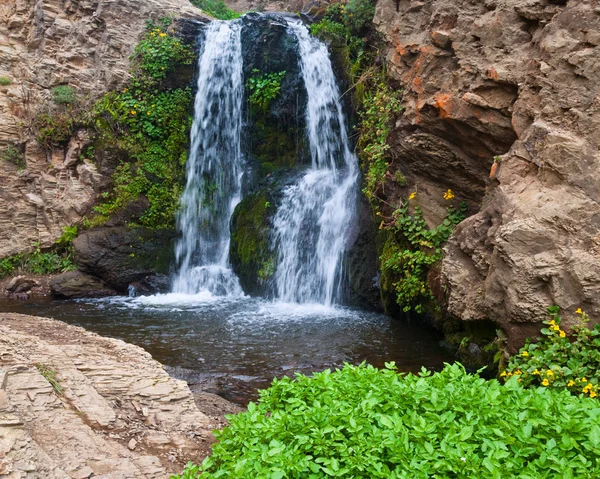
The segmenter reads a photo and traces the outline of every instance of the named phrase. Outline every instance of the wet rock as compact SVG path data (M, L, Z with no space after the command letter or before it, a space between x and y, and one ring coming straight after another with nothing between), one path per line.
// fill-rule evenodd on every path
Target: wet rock
M30 291L34 287L40 284L36 281L23 275L21 275L14 278L10 281L6 287L6 290L11 293L26 293Z
M164 276L157 276L157 274L165 275L169 273L169 269L174 257L174 241L177 234L172 230L131 229L127 227L102 227L84 232L75 239L73 243L75 261L82 272L94 275L119 292L126 292L130 284L145 281L144 286L149 289L153 286L163 289L165 283Z
M85 298L102 297L116 295L117 291L109 287L105 282L94 276L78 271L71 271L59 275L50 282L50 290L53 297L60 298Z

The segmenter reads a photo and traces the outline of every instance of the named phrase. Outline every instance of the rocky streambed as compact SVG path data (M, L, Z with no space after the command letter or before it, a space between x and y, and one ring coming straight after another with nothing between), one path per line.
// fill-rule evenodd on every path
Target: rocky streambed
M141 348L116 339L106 338L77 327L50 319L9 313L0 313L0 477L15 478L25 477L38 478L166 478L170 473L180 471L187 460L200 461L208 454L213 438L211 431L225 425L224 413L239 411L238 407L208 393L193 395L186 382L169 377L163 366Z

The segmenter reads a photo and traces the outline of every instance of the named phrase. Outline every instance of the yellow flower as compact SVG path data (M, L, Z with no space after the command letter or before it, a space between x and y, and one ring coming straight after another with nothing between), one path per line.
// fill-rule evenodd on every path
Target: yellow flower
M548 324L552 326L556 324L555 320L551 320Z
M444 199L446 200L450 200L454 198L455 196L452 191L453 190L449 189L444 193Z
M409 196L409 200L411 200L415 198L416 196L416 192L412 192Z
M559 331L560 329L560 327L559 326L555 324L556 325L552 325L551 324L550 329L554 331Z
M148 111L147 114L148 115L152 114Z
M584 376L583 378L581 378L582 383L583 382L587 382L587 380Z
M546 379L545 378L542 382L543 387L544 386L548 386L549 385L549 381Z
M581 308L577 308L576 312L575 310L576 314L583 314L583 310L582 312Z
M528 351L524 350L521 354L521 356L525 357L529 356L529 355Z
M564 338L566 335L565 331L561 330L559 334L561 338Z
M569 387L573 386L575 384L574 381L570 380L567 385Z
M160 37L164 37L167 35L164 33L160 33L159 37L160 35Z
M516 375L521 375L522 373L523 372L519 369L518 369L513 373Z
M549 376L553 376L555 374L552 370L548 369L546 372L547 375Z
M539 369L535 369L532 374L534 375L538 375L541 373L537 370Z
M591 391L589 395L592 399L593 398L597 396L597 393L593 391L592 392Z
M131 110L131 114L134 115L136 114L136 111L135 110Z
M502 377L503 377L507 376L507 372L505 371L504 371L499 375Z

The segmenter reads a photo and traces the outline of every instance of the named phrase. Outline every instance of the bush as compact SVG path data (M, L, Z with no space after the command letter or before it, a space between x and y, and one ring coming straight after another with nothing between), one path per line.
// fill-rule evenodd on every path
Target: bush
M507 368L501 375L506 380L516 376L518 382L527 387L540 386L552 389L565 389L574 394L587 395L593 398L600 398L600 325L596 324L591 330L584 325L590 318L579 308L576 312L581 318L580 323L572 328L573 336L568 338L566 332L560 328L561 321L559 306L548 307L550 319L544 322L548 326L540 331L545 336L535 343L528 340L517 356L512 357Z
M3 76L1 76L0 79L0 85L4 86L8 86L12 84L12 80L10 78Z
M191 65L195 56L193 49L176 38L167 29L169 21L165 19L160 26L148 22L146 34L136 47L132 77L122 92L109 92L95 107L96 127L105 143L127 152L131 162L124 162L114 170L112 190L104 195L105 200L94 208L98 219L105 219L119 209L143 195L148 199L149 206L139 219L141 225L152 228L167 228L173 226L184 181L191 123L192 93L190 88L169 88L165 79L181 65Z
M23 169L26 165L25 159L25 155L22 147L16 146L10 146L4 150L0 152L0 159L12 163L17 166L19 170Z
M48 251L41 251L39 243L33 243L35 250L29 254L20 254L0 259L0 278L16 273L45 274L57 273L74 270L76 267L72 260L70 248L65 249L63 245L56 244L52 250Z
M51 89L53 101L57 104L64 105L77 103L77 94L75 89L67 85L61 85Z
M191 3L195 6L199 8L209 15L217 19L224 20L232 20L240 17L241 14L233 10L227 6L223 0L191 0Z
M573 397L565 391L553 391L546 388L523 389L515 379L504 385L467 374L461 365L454 364L435 374L424 371L418 375L398 375L391 365L382 371L370 366L347 366L335 372L325 371L310 378L300 375L295 379L275 380L271 388L262 392L259 404L249 404L247 412L228 417L231 425L216 434L219 442L213 445L213 455L205 460L200 468L189 464L183 476L171 476L175 478L267 478L306 479L330 477L355 478L403 478L407 479L444 478L594 478L600 475L600 406L588 398Z
M281 83L287 71L260 74L259 69L252 69L252 75L247 82L247 87L250 93L248 100L249 100L250 104L259 106L262 110L267 110L272 100L278 96L281 88Z

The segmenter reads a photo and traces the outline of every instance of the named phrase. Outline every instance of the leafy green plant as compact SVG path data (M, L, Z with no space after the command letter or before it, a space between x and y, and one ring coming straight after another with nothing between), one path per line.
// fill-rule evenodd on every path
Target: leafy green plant
M33 243L34 251L28 254L24 253L11 256L0 259L0 278L16 273L47 274L59 273L76 269L76 266L72 260L71 248L63 243L58 243L49 251L42 251L39 243Z
M71 247L73 240L77 237L78 233L78 226L76 225L69 226L63 227L63 233L56 242L57 245L61 247L66 249Z
M275 380L271 388L262 392L259 404L249 404L247 412L228 417L231 425L216 434L218 441L213 447L213 454L199 466L187 465L185 475L171 478L272 478L303 479L335 477L348 478L422 479L431 478L487 478L496 479L518 477L525 479L574 478L595 478L600 474L600 408L596 401L545 388L523 389L515 379L505 385L468 374L460 364L447 365L442 372L400 375L390 363L386 369L379 370L371 366L347 366L335 372L325 371L310 377L300 375L295 379Z
M375 13L375 3L370 0L349 0L347 4L341 6L344 23L350 31L353 34L357 35L363 32L372 23Z
M62 395L62 389L57 378L57 372L47 365L40 363L36 363L35 366L38 371L54 389L58 395Z
M149 22L147 32L135 49L132 76L126 88L119 92L109 92L95 107L96 127L105 143L126 151L132 161L120 163L113 175L113 188L105 197L105 201L95 207L98 221L105 219L119 209L143 195L148 199L149 206L139 219L139 225L152 228L165 228L173 226L176 211L185 176L185 166L187 158L188 133L192 123L191 111L192 93L190 88L169 88L165 83L166 76L182 65L190 65L194 58L193 49L176 38L167 29L168 21L158 26Z
M64 105L77 103L78 99L76 90L72 87L67 85L60 85L51 89L53 101L57 104Z
M252 69L252 76L248 79L246 84L250 94L248 99L250 104L259 106L262 110L267 110L272 100L278 97L281 87L281 83L287 71L260 74L259 69Z
M0 76L0 85L3 86L8 86L12 84L12 80L8 77L4 76Z
M466 217L467 205L463 202L458 210L452 206L448 207L448 212L444 220L434 228L429 228L418 205L410 206L410 201L416 197L416 193L412 193L407 201L399 208L393 212L391 218L385 218L379 213L382 218L380 229L387 229L392 233L394 241L388 243L388 247L380 258L383 275L393 275L394 279L393 286L397 296L397 301L405 312L413 310L418 313L423 313L428 302L436 302L427 280L427 275L430 267L442 259L442 246L448 239L456 225ZM445 199L450 200L455 197L449 189L445 194Z
M0 153L0 159L12 163L17 166L19 170L25 168L25 155L22 148L19 148L14 146L10 146Z
M360 120L360 135L358 143L361 158L365 172L365 184L363 191L369 200L376 199L377 190L382 184L388 169L390 158L389 154L390 146L387 142L388 137L394 117L403 110L400 100L400 92L395 92L381 79L365 92L359 112Z
M258 277L261 282L267 281L275 272L275 262L273 258L270 258L264 262L262 266L258 272Z
M224 20L232 20L240 17L241 13L235 11L228 7L223 0L190 0L193 5L199 8L209 15L217 19Z
M557 305L548 308L549 319L543 322L547 325L541 331L544 337L535 342L528 340L519 353L511 358L507 368L500 375L507 381L514 376L525 387L546 387L550 389L565 389L574 394L582 394L594 398L600 396L600 325L596 324L592 330L585 326L590 317L578 307L576 312L580 317L580 322L572 328L572 335L570 339L561 327L560 309Z

